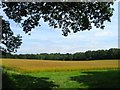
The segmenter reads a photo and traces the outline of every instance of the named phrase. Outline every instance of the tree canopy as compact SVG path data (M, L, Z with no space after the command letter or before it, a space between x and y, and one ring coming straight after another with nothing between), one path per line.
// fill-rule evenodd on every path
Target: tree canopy
M17 23L20 23L23 28L23 31L26 33L30 33L31 30L38 26L40 26L40 21L42 17L44 21L44 22L48 22L48 25L51 27L56 28L60 28L62 31L64 36L68 36L68 34L72 32L75 33L79 31L90 30L91 30L93 25L97 28L104 29L105 25L104 22L106 21L111 22L111 18L113 14L114 9L110 6L113 5L113 2L73 2L2 2L2 6L3 10L8 17L8 18L13 20ZM13 34L12 30L9 27L9 22L4 20L1 21L3 22L2 29L2 43L8 48L6 49L8 52L12 52L16 49L21 45L21 38L20 36L14 37L16 36L12 36ZM5 35L3 35L3 34L7 34ZM7 32L8 34L5 33ZM12 40L12 44L11 42ZM10 38L7 38L8 37Z
M14 34L10 27L10 23L9 22L2 19L2 32L0 32L0 35L3 37L0 38L1 42L4 46L0 46L0 48L2 52L2 53L11 52L16 52L17 48L18 49L22 42L22 38L21 40L22 37L20 35L14 36ZM6 48L5 49L5 47L6 47Z

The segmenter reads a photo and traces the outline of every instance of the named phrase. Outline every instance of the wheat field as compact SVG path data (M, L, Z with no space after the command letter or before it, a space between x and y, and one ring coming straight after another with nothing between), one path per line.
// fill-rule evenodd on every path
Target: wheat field
M9 68L20 71L30 72L45 71L65 71L80 70L88 70L99 69L103 69L118 68L118 60L99 60L83 61L59 61L55 60L57 61L47 60L37 60L21 59L1 59L0 61L0 65L2 65L4 67Z

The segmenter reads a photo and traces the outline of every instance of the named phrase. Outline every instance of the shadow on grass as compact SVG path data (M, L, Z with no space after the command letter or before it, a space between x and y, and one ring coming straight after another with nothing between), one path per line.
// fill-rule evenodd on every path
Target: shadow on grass
M56 88L60 86L56 85L51 81L49 81L49 78L39 78L26 75L13 75L10 77L7 76L7 80L5 76L5 79L3 75L3 89L1 90L10 90L7 88L12 88L12 90L36 90L38 88L41 90L51 90L52 88Z
M71 77L71 80L77 81L77 82L86 86L88 86L88 88L120 88L120 80L119 82L120 78L120 70L116 71L118 70L112 70L108 71L93 71L89 72L91 71L86 72L82 72L83 74L83 75Z

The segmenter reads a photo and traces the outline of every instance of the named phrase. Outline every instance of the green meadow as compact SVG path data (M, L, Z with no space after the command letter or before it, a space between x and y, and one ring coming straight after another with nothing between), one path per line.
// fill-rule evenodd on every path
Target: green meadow
M33 90L34 88L38 88L45 89L45 88L49 90L54 90L56 88L60 89L61 88L67 88L65 89L74 88L72 89L77 90L81 88L89 89L90 88L120 88L119 84L119 80L120 76L119 77L120 70L114 69L110 69L106 70L89 70L73 71L69 71L51 72L45 72L23 73L17 72L10 70L6 71L4 70L3 76L3 90L6 86L10 88L14 88L16 90ZM9 81L8 86L7 85L7 81ZM7 77L7 80L4 80L6 77ZM5 73L5 77L4 75Z
M12 68L12 69L7 66L7 64L11 64L6 62L6 67L4 62L4 66L2 72L3 78L2 76L3 82L3 89L1 90L6 90L6 88L12 88L12 90L32 90L40 88L38 89L43 90L54 90L58 89L58 90L62 88L63 89L67 89L69 90L71 87L73 90L77 90L82 88L86 89L95 88L120 88L119 84L119 80L120 76L119 77L120 69L114 67L110 68L102 68L88 69L64 70L58 70L58 72L56 68L56 70L42 71L30 72L19 70L19 68L15 69ZM20 63L16 63L17 65ZM34 62L33 60L32 63ZM26 69L28 68L27 66ZM104 60L103 61L104 63ZM35 67L34 68L35 70Z

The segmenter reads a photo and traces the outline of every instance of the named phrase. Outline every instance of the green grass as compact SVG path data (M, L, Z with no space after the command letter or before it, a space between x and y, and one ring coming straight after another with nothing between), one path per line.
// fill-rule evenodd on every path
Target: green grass
M44 72L28 73L22 73L9 70L7 70L8 74L11 79L15 84L16 88L16 90L33 90L33 88L46 88L49 90L53 90L57 88L67 88L74 88L74 90L78 90L80 88L87 88L85 89L92 88L120 88L119 85L120 82L119 81L120 75L119 77L120 70L114 69L106 69L104 70L92 70L72 71L68 71L52 72ZM43 89L39 89L41 90Z
M79 71L70 71L64 72L66 71L62 72L64 71L60 72L46 72L38 73L34 73L28 74L34 77L49 77L50 79L50 81L52 81L56 83L58 86L59 84L59 88L72 88L79 87L79 83L78 83L75 81L70 80L70 76L71 77L75 75L80 75Z

